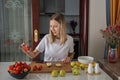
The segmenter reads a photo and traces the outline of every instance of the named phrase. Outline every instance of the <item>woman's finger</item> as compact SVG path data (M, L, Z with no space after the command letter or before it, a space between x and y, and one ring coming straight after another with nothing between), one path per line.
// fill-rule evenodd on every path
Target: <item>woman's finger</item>
M65 64L66 63L70 62L70 58L68 57L67 56L64 60Z

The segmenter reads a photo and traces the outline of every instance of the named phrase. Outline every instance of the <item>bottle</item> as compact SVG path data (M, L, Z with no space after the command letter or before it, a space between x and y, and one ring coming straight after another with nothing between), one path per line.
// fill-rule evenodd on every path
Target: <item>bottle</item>
M94 70L95 74L101 73L100 72L100 70L99 63L96 63L95 66Z
M88 68L88 74L92 74L93 72L93 68L91 63L89 63Z

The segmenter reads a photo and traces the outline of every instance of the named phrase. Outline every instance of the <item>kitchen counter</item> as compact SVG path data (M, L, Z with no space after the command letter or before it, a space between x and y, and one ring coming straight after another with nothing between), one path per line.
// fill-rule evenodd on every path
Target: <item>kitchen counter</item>
M100 67L108 74L115 80L120 80L120 61L119 61L116 63L109 63L106 59L102 59L98 61L100 63Z
M71 73L66 73L66 76L64 77L59 77L61 76L56 77L52 77L51 74L52 73L31 73L26 76L25 79L21 79L24 80L49 80L47 79L52 80L114 80L112 78L101 69L100 72L101 70L101 74L97 75L88 75L85 70L81 70L80 73L80 75L76 76L75 76ZM0 80L18 80L16 79L15 79L9 75L8 71L7 73L8 66L12 64L12 62L0 62ZM26 62L29 63L31 62Z

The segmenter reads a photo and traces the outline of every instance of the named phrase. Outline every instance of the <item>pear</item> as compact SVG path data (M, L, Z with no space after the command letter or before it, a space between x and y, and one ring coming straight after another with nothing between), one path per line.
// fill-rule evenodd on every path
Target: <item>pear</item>
M50 67L52 66L52 63L46 63L47 66Z
M73 74L75 75L79 75L80 74L79 69L73 69Z
M80 64L81 71L82 70L84 70L86 66L85 64Z
M72 67L74 68L72 69L78 69L80 68L76 65Z
M63 65L59 63L54 64L58 67L61 67Z
M65 70L60 70L60 73L59 73L61 77L64 77L66 74Z
M70 63L71 67L75 66L77 64L73 61Z
M82 63L79 62L77 61L74 63L78 66Z
M58 75L58 71L56 70L52 70L52 74L51 72L52 76L53 77L57 77Z

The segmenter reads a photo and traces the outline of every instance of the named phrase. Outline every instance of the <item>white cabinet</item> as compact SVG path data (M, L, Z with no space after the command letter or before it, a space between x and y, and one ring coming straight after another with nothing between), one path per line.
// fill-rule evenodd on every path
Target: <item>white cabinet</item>
M65 15L79 15L79 0L65 0Z

